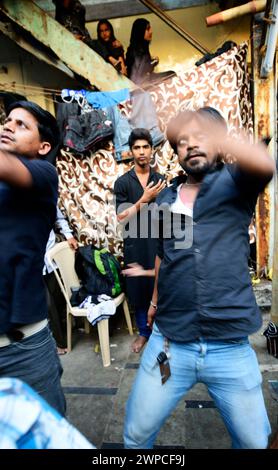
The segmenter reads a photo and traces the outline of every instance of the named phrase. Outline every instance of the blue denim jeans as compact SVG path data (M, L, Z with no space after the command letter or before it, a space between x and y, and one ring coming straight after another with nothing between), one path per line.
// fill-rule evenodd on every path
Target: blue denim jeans
M20 379L25 382L41 395L45 400L63 416L65 413L65 399L60 380L63 370L58 356L56 350L56 346L48 325L39 332L18 342L14 342L8 346L0 348L0 377L11 377Z
M116 160L121 161L122 157L121 153L124 151L128 151L130 150L128 142L128 139L132 129L127 118L121 114L117 106L113 106L105 109L106 114L113 124L114 134L113 141L115 149L116 156Z
M256 356L247 339L231 341L208 341L201 339L188 343L169 342L171 376L163 386L156 357L163 349L163 337L155 324L153 330L142 357L140 367L127 404L124 434L125 447L137 449L151 449L160 429L177 404L196 383L202 383L206 385L210 394L224 421L232 440L232 447L251 449L267 447L270 428L261 388L261 376Z

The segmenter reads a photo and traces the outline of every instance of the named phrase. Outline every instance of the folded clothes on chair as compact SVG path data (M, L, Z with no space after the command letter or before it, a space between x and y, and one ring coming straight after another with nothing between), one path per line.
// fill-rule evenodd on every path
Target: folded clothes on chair
M103 294L96 296L89 296L78 306L81 308L85 308L88 310L87 317L88 321L94 326L98 322L104 319L106 319L115 314L116 310L116 306L114 300L110 296Z

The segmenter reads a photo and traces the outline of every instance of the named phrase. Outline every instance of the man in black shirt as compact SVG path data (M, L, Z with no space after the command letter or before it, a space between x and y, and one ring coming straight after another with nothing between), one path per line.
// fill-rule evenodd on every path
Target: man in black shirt
M246 141L234 139L227 135L225 121L214 108L202 108L196 112L186 111L181 113L168 124L167 136L173 148L178 153L179 163L186 173L176 179L157 199L160 228L159 244L155 263L156 281L148 316L149 324L155 319L152 334L143 355L139 371L128 402L125 429L125 445L129 448L151 448L162 425L184 395L198 382L204 383L221 414L231 437L233 448L266 448L270 427L261 390L261 376L256 356L248 341L248 336L260 328L262 321L254 296L248 268L249 240L248 229L258 196L272 177L275 167L263 144L252 145ZM222 159L230 153L237 162L223 165Z
M136 128L130 133L129 144L134 160L134 168L115 181L114 191L116 199L116 207L119 221L125 225L124 237L124 261L127 268L137 263L144 269L138 270L136 277L127 277L126 281L128 298L135 309L135 316L139 334L132 346L134 352L139 353L146 342L151 332L147 324L147 312L153 289L154 264L157 240L152 237L151 230L149 205L164 187L165 183L162 176L151 168L150 164L152 153L152 139L148 129ZM129 274L131 269L127 269L124 273Z
M21 101L13 104L9 110L0 137L0 262L1 269L0 280L0 377L16 377L29 384L63 415L65 411L65 401L60 382L62 370L56 351L56 347L47 324L47 310L46 295L42 275L45 249L50 232L56 219L56 207L58 192L58 179L55 167L44 159L47 155L59 142L59 134L56 119L33 102Z

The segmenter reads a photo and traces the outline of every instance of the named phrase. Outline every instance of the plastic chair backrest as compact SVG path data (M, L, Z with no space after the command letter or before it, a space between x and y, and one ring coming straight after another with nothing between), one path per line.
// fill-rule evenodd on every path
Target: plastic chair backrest
M69 299L71 298L72 293L70 288L80 288L80 282L75 271L74 265L75 259L75 252L71 249L66 241L57 244L51 249L49 250L47 254L49 262L53 267L53 261L59 269L66 292Z

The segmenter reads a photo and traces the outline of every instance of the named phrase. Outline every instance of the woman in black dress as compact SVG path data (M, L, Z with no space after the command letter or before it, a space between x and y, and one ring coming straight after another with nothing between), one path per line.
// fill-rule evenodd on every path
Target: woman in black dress
M128 77L137 84L141 84L145 82L157 80L162 80L168 77L176 75L174 71L169 71L158 73L153 72L155 67L159 62L158 57L151 57L149 46L152 39L152 28L150 22L143 18L139 18L134 21L131 32L130 44L127 50L126 58L127 72Z
M108 20L104 19L98 22L97 29L97 36L99 43L107 49L108 55L108 60L116 67L118 71L125 75L127 74L125 62L124 51L123 47L120 41L115 38L114 30L112 24Z

